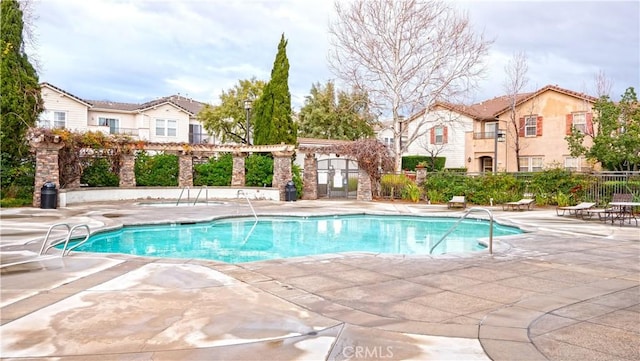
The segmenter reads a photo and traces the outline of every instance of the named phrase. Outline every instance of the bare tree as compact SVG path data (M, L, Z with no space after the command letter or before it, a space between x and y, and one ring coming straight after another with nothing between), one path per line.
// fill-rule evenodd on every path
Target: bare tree
M520 170L520 152L522 148L519 135L521 126L516 111L516 106L520 98L522 92L527 85L529 80L527 76L528 68L527 54L524 51L514 53L512 57L504 68L506 76L505 80L503 84L503 88L508 99L509 108L507 129L509 130L509 134L513 140L512 146L516 155L517 169ZM496 136L499 128L499 122L496 126L494 137ZM495 158L493 162L498 162ZM534 102L531 103L533 107ZM497 166L494 168L497 170Z
M476 86L476 82L484 70L482 59L487 55L490 42L474 34L466 14L459 13L448 2L419 0L356 0L346 3L335 1L337 17L329 26L332 47L329 53L329 63L336 76L349 85L369 95L371 107L392 118L394 141L395 169L400 171L402 154L413 141L424 135L428 127L412 126L412 131L405 134L405 142L401 142L404 130L409 128L402 124L402 116L411 115L421 110L428 110L438 100L450 101L465 94ZM420 122L427 117L415 117L415 121Z
M38 19L37 13L34 8L35 6L33 0L19 0L20 8L23 13L23 47L22 51L28 53L30 62L34 67L38 71L42 69L40 60L37 52L38 46L38 36L35 25Z
M596 97L600 98L604 96L611 96L611 92L613 85L613 80L607 77L604 71L600 70L597 74L595 74L594 78Z

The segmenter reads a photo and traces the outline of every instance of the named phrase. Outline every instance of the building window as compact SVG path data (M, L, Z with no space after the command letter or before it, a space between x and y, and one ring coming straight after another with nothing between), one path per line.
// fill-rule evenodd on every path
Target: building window
M581 171L582 158L578 157L565 157L565 169L571 171Z
M98 125L101 126L105 126L109 127L110 131L110 134L118 134L119 122L119 120L114 118L99 117L98 120Z
M40 114L39 119L39 126L46 128L66 128L66 112L60 111L49 111L45 110Z
M525 117L525 122L524 126L525 130L525 136L528 137L535 137L537 134L537 116L533 115L531 115Z
M204 139L202 131L202 126L198 124L190 124L189 127L189 143L194 144L198 144L203 143L205 139Z
M177 134L177 120L172 120L156 119L156 136L164 136L175 137Z
M520 157L520 167L519 171L522 172L535 172L542 171L543 163L543 157Z
M436 127L434 131L435 133L435 144L444 144L444 128L440 126L438 127Z
M587 128L586 113L573 113L572 116L572 126L579 131L584 134L586 133Z
M446 144L447 142L447 128L444 126L436 126L432 128L431 127L430 142L432 144L439 145Z
M394 142L394 138L393 137L389 138L390 137L385 137L383 140L384 144L390 147L392 147Z
M498 128L498 123L496 122L485 123L485 130L486 138L494 138L497 130Z

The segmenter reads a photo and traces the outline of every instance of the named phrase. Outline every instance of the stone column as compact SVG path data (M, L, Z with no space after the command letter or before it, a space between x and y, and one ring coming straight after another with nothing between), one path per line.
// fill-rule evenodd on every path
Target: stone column
M317 184L318 179L317 178L317 159L314 153L306 153L304 161L303 182L303 193L302 198L312 200L318 199Z
M32 143L32 147L36 148L36 161L33 202L32 205L39 208L41 200L41 188L45 182L53 182L58 190L58 199L59 197L60 182L59 159L59 150L65 145L62 143L55 143L44 142L40 143ZM59 199L55 201L58 205Z
M179 154L179 182L178 187L193 187L193 155L187 152Z
M423 167L416 167L416 183L417 185L421 185L426 181L427 169Z
M233 153L233 164L231 184L232 187L243 187L246 185L245 164L245 160L248 153L241 152Z
M293 151L275 151L271 153L274 155L274 171L272 187L278 189L280 194L280 200L283 201L285 200L285 186L288 181L292 180L292 167L291 160L294 153Z
M127 153L128 154L122 153L119 160L120 165L119 176L119 187L136 187L135 170L135 155Z
M371 179L368 173L362 169L359 169L358 177L357 194L357 200L362 201L372 201L372 186Z

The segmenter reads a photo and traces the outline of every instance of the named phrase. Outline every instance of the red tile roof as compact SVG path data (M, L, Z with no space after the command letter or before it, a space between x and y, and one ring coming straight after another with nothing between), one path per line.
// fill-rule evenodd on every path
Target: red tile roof
M504 95L470 105L448 103L448 102L439 101L434 104L432 108L440 107L451 110L478 120L492 120L509 109L511 100L510 95ZM547 91L553 91L564 94L591 102L595 102L597 98L586 94L562 88L555 85L548 85L534 92L522 93L516 95L516 106L517 106ZM410 121L424 115L425 109L408 118Z

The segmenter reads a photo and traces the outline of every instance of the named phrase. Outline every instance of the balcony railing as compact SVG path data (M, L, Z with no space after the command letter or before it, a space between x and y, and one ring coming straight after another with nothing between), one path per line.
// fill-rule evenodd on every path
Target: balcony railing
M473 135L473 139L494 139L496 135L496 133L494 132L481 132L477 133L474 133Z
M139 129L135 128L114 128L116 129L111 129L110 132L112 134L126 135L133 136L138 136L139 134Z
M213 137L212 135L205 133L189 133L189 143L192 144L207 144L212 143Z

